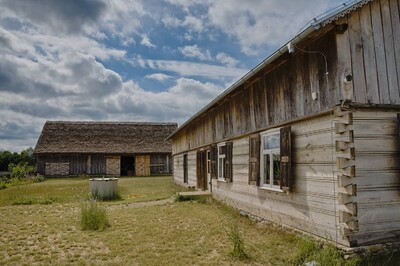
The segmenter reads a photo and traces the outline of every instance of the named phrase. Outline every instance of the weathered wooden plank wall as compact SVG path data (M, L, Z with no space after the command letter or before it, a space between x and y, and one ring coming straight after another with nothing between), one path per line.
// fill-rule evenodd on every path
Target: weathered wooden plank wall
M78 154L74 154L69 156L69 167L70 165L69 171L70 175L75 175L86 174L87 172L87 164L88 156L86 155Z
M96 154L95 155L91 155L91 174L94 175L105 175L106 171L106 160L104 155Z
M254 131L275 124L280 123L289 119L294 119L306 115L311 115L327 109L334 105L338 100L336 93L338 82L334 81L336 72L335 68L337 59L335 34L332 30L324 37L309 45L304 49L324 52L328 60L328 68L331 80L327 84L326 79L325 62L323 56L316 54L307 54L299 52L288 61L277 63L277 67L270 71L259 73L248 82L243 85L213 108L194 121L174 137L173 150L174 154L190 149L217 142ZM311 92L317 92L319 96L317 100L312 100Z
M331 108L344 99L350 99L358 103L389 104L400 104L400 34L399 5L398 0L377 0L351 13L337 21L336 24L348 24L348 30L342 33L338 33L333 29L311 43L307 40L297 45L308 51L316 51L321 52L326 56L329 74L327 83L324 57L319 54L311 54L298 51L294 56L283 56L271 65L255 74L252 78L218 103L179 132L174 138L173 146L174 154L187 150L232 138L288 120L312 115ZM352 81L344 83L344 77L352 75ZM318 93L318 100L313 100L311 96L313 92Z
M174 181L175 182L182 185L183 183L184 178L183 171L183 154L180 154L173 157L174 173L173 175Z
M278 223L285 224L324 237L334 239L338 238L338 243L347 244L347 240L341 238L337 229L338 222L337 197L337 182L336 178L337 172L333 141L334 130L331 118L329 115L291 124L292 132L293 156L292 160L294 185L292 193L288 194L271 191L249 184L249 138L245 137L233 140L233 183L227 183L213 180L213 195L237 208Z
M120 176L120 171L121 173L120 166L120 156L106 156L106 175Z
M173 161L174 167L174 181L177 183L182 185L195 186L197 185L197 169L196 152L194 151L195 152L190 152L187 154L188 158L188 181L185 185L184 182L184 158L183 160L184 154L180 154L173 157L174 163Z
M361 103L388 104L400 104L400 92L399 88L400 68L400 30L399 7L398 0L377 0L348 15L347 17L340 20L339 23L348 23L349 27L348 33L337 36L339 63L351 62L351 74L353 77L354 90L351 98L354 102ZM346 51L350 48L350 54Z
M167 154L151 154L150 157L150 173L151 175L162 174L170 174L172 169L171 165L171 155Z
M135 172L136 176L149 176L150 174L150 155L136 155L135 158Z
M68 176L69 174L69 167L70 169L69 163L45 163L45 175L48 176Z
M192 152L188 152L188 185L192 186L196 186L197 184L197 156L196 151L190 151Z

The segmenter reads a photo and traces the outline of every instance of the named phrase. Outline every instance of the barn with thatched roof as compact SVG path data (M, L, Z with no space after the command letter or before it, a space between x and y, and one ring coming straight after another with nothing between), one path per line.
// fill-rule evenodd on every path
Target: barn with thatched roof
M121 122L93 122L47 121L44 126L35 148L38 164L38 173L48 176L57 176L80 175L84 174L93 175L132 176L144 176L166 174L172 173L171 157L172 150L171 141L165 140L177 127L176 123Z

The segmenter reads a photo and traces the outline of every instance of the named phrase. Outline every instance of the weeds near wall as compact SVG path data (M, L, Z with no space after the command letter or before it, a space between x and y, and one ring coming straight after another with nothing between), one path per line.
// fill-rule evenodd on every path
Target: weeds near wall
M224 219L219 215L220 220L222 229L228 237L231 244L231 251L228 253L234 258L240 260L246 260L251 258L248 255L245 250L245 241L243 237L243 232L240 231L239 226L239 217L231 214L228 221L224 221ZM227 210L232 210L231 208L225 205L222 205L218 202L212 199L210 203L213 207L217 209L224 208Z
M227 231L226 231L228 235L232 245L232 250L230 253L231 256L240 260L248 259L249 258L245 251L244 246L244 240L238 226L238 222L233 222L230 226Z
M97 200L93 198L89 198L81 203L81 229L84 230L102 231L106 229L106 228L110 226L108 219L107 213L105 207L101 206L97 201Z

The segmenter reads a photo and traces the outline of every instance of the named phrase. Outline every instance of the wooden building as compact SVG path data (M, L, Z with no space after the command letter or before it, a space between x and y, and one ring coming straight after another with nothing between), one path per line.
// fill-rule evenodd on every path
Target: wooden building
M366 0L351 2L322 17L315 19L312 24L234 84L177 129L170 137L173 141L174 179L177 183L212 191L213 196L249 214L331 240L337 244L352 247L400 240L400 151L399 128L400 98L400 25L399 14L400 0Z
M74 176L83 174L101 176L142 176L172 174L171 148L171 141L166 141L167 137L177 128L177 124L173 123L114 122L82 122L48 121L44 126L35 148L38 164L38 173L48 176Z

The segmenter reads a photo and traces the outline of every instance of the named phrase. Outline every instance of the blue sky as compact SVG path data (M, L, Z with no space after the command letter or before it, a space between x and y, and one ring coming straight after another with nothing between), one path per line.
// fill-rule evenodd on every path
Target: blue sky
M30 146L34 147L45 120L90 120L174 122L181 124L242 76L294 36L311 19L343 2L335 0L191 0L109 0L0 0L0 150L19 151Z

